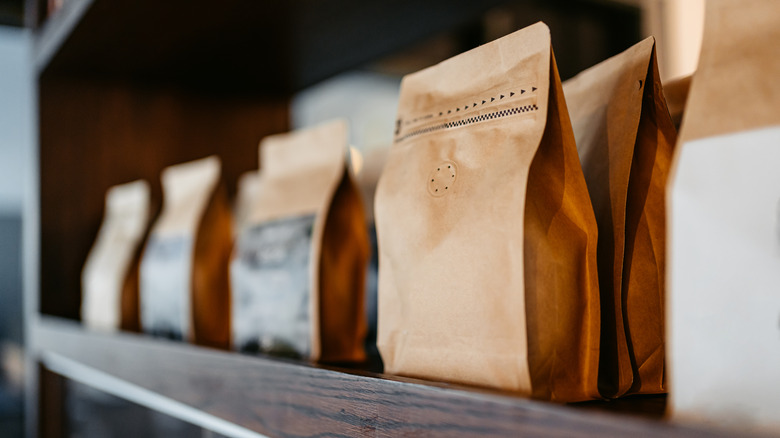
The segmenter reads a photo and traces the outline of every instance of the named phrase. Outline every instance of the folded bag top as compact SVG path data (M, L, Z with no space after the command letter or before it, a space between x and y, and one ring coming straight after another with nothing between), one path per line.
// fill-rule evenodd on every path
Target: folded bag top
M376 194L375 209L380 258L378 343L387 372L506 389L540 398L567 401L598 398L599 304L596 265L596 224L580 165L551 47L549 29L542 22L403 78L395 136Z

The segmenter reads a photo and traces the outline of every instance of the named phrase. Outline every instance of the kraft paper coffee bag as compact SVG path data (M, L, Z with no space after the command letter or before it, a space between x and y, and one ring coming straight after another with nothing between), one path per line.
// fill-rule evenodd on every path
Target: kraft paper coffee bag
M88 327L108 331L121 329L131 331L140 331L138 295L138 266L141 246L150 220L150 190L147 182L140 180L110 188L106 195L104 218L95 242L89 254L82 272L82 300L81 315L83 323Z
M376 188L387 158L389 147L373 148L365 154L362 166L356 176L357 184L359 188L365 210L366 224L371 248L366 280L366 301L365 305L368 324L368 332L366 338L366 349L368 354L375 358L379 355L376 345L377 323L377 300L378 278L378 249L374 213L374 203Z
M362 206L358 192L346 167L346 125L342 122L332 122L302 131L268 137L261 142L260 151L262 169L255 198L245 226L238 238L230 270L233 295L232 343L235 349L250 352L258 351L304 357L325 362L361 361L365 359L363 344L366 331L363 296L366 266L369 251Z
M577 75L563 86L585 178L598 225L598 265L601 302L601 352L599 384L603 396L614 397L630 393L665 393L664 372L665 206L665 189L676 132L665 101L656 60L655 43L652 36L623 52Z
M663 89L669 112L675 127L679 131L685 109L685 106L689 92L692 76L689 75L675 79L663 84Z
M735 427L736 435L763 428L776 434L780 429L780 308L780 82L780 2L769 0L710 0L707 4L704 35L698 70L694 74L669 182L668 322L670 409L675 418L696 419Z
M233 210L234 210L233 217L233 229L234 237L237 237L247 222L254 200L257 195L257 189L259 185L260 174L258 170L243 173L239 178L238 183L238 188Z
M506 389L544 399L571 401L599 398L597 385L600 317L596 252L597 227L579 160L546 24L539 23L402 79L396 134L376 194L375 212L380 254L378 345L388 373Z
M229 308L228 265L232 243L231 218L225 187L221 182L221 162L216 156L206 158L165 168L162 173L163 206L159 217L154 224L144 251L140 271L141 321L144 332L174 339L183 339L203 345L224 348L229 346Z

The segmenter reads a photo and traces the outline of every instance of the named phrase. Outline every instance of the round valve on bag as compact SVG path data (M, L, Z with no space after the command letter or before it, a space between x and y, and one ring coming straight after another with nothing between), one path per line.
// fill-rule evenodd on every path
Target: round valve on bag
M428 190L431 195L437 197L443 196L451 191L457 178L457 167L454 162L446 161L436 166L430 174L428 180Z

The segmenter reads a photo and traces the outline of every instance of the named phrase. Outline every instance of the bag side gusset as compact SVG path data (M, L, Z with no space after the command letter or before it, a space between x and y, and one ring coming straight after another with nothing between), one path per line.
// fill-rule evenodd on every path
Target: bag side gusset
M564 88L577 139L577 145L599 229L598 264L602 313L600 383L604 396L615 396L626 392L633 383L629 341L626 336L621 290L625 247L625 220L628 188L634 145L641 116L642 98L642 84L645 80L652 43L649 39L579 74L564 84Z
M594 214L578 156L571 124L554 56L551 50L549 102L544 134L530 168L525 213L525 290L526 294L530 374L535 398L569 402L599 398L598 379L600 324L599 289L596 258L598 232Z
M638 393L666 393L665 344L664 337L665 327L666 225L666 189L677 133L666 103L656 59L655 49L652 50L643 97L643 116L640 122L632 167L629 187L626 223L626 261L624 269L622 292L627 324L626 331L631 344L632 353L631 358L634 371L634 382L627 394Z

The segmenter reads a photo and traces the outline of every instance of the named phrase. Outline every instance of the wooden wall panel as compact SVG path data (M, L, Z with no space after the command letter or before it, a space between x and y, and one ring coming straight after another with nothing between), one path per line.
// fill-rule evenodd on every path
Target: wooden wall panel
M105 192L110 186L142 178L150 182L157 212L161 199L159 173L166 166L215 154L222 158L225 176L231 196L235 191L237 178L243 172L257 168L257 145L263 136L288 130L289 119L288 101L284 99L254 99L167 89L163 90L126 83L105 83L60 79L43 79L40 84L41 266L41 313L78 319L80 302L80 272L102 219Z

